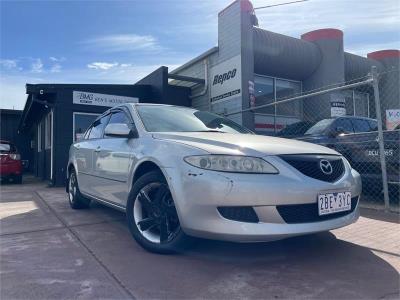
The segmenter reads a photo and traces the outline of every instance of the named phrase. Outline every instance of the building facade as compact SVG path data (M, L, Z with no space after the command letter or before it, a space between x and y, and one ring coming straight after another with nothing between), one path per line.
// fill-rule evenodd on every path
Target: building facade
M252 4L247 0L237 0L218 14L218 45L170 73L200 78L205 80L205 86L199 85L192 90L192 104L195 108L209 110L221 114L229 114L240 110L273 102L283 98L336 84L340 84L366 76L374 65L380 73L399 68L400 50L384 50L371 53L366 57L358 56L344 51L343 32L336 29L320 29L305 33L298 39L259 28ZM311 99L303 103L299 102L276 106L278 111L272 106L250 112L236 114L229 117L261 134L271 134L289 124L303 120L308 121L330 117L328 108L331 104L331 94ZM369 93L355 90L340 95L348 108L346 113L372 117L370 107L374 105ZM381 77L381 85L391 91L391 95L381 95L382 110L400 109L398 71ZM357 110L350 107L354 102L358 105Z
M66 174L65 169L67 165L70 145L81 137L90 124L101 114L112 106L124 103L146 102L172 104L190 106L190 88L168 84L168 71L167 67L161 67L141 80L137 84L127 85L85 84L26 84L26 91L28 95L24 110L18 119L19 124L14 124L14 132L18 128L18 136L29 139L31 147L30 152L27 156L34 175L47 181L52 185L60 186L65 184ZM182 78L174 76L183 80L192 80L189 78Z
M259 28L252 4L247 0L236 0L218 14L218 45L170 72L167 67L161 67L133 85L50 84L27 85L26 90L28 98L19 123L18 132L29 139L32 153L27 155L33 173L55 185L63 185L65 181L65 170L70 145L79 137L96 117L110 107L123 102L152 102L188 106L227 115L235 121L260 134L275 134L287 125L301 121L313 122L330 116L332 95L324 95L301 102L295 102L254 110L240 111L274 102L283 98L367 76L374 65L381 74L380 86L392 93L381 95L382 111L400 109L399 74L400 50L386 50L374 52L362 57L344 51L343 32L336 29L320 29L303 34L300 38L294 38ZM347 114L375 117L370 107L374 105L369 92L355 89L340 94Z

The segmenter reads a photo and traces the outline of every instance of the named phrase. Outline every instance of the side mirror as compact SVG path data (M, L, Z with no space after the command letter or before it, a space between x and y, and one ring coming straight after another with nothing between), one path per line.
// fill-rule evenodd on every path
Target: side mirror
M136 130L131 129L127 124L123 123L116 123L112 124L108 124L105 129L105 133L104 131L105 136L113 137L126 138L134 138L138 137Z

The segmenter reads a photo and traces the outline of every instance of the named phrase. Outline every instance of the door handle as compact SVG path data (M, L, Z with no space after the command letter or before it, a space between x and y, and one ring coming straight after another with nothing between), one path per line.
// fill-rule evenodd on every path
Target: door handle
M101 147L99 146L93 151L96 152L100 152L101 151Z
M80 149L80 145L74 145L74 148L78 150Z

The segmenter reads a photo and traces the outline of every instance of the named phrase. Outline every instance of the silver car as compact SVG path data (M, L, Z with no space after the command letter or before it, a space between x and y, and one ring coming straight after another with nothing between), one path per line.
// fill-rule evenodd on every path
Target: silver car
M129 228L136 241L147 250L160 253L170 253L188 244L189 236L240 242L270 241L300 235L326 231L348 225L356 221L359 215L357 207L361 189L360 176L343 156L328 148L305 142L257 135L230 120L211 113L183 107L152 104L126 104L110 109L96 119L86 132L81 140L71 146L67 171L67 190L71 207L75 209L88 207L91 200L97 201L126 212Z

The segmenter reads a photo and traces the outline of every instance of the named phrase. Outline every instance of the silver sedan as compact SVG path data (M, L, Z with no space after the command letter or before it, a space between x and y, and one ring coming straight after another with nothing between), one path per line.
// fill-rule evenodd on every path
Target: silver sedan
M257 135L230 120L214 114L183 107L151 104L125 104L111 109L102 114L88 129L81 140L71 145L67 172L69 201L72 208L87 208L93 200L126 212L129 228L136 241L147 250L160 253L174 252L187 245L191 237L199 237L240 242L270 241L300 235L326 231L348 225L356 221L359 215L357 208L361 189L360 176L343 156L329 148L298 141Z

